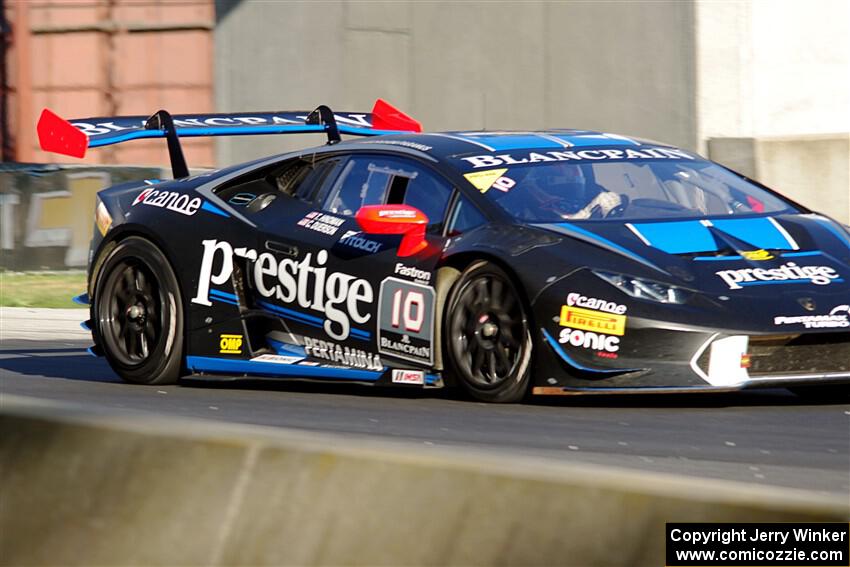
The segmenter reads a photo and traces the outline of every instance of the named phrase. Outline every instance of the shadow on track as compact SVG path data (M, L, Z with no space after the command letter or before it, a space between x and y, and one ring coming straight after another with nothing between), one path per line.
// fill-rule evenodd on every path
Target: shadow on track
M121 382L120 378L113 372L104 359L92 357L83 349L75 347L59 348L44 348L21 346L19 341L14 347L0 349L0 374L13 373L33 376L94 382Z
M784 389L759 390L733 393L669 394L649 394L625 396L609 395L535 397L522 401L522 406L610 408L704 408L818 405L847 405L848 400L813 400L800 398ZM234 390L334 394L379 398L406 399L437 399L481 403L469 398L460 388L426 389L395 387L379 387L361 384L274 378L215 378L194 377L181 379L177 384L183 387L212 390ZM80 381L122 383L104 359L89 356L82 347L42 348L43 343L28 343L24 341L8 341L0 352L0 373L10 372L19 374Z

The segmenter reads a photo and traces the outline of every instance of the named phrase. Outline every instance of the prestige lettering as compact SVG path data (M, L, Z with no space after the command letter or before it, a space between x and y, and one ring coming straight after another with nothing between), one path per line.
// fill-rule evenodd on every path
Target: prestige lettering
M274 255L268 252L258 254L256 250L243 248L234 248L227 241L203 240L204 250L196 293L192 303L210 306L209 291L211 284L220 285L228 281L232 275L234 255L253 261L253 266L246 272L260 295L288 304L296 303L301 308L315 311L325 315L324 330L334 340L343 340L349 337L351 321L360 324L368 322L371 316L365 308L375 300L373 290L368 281L340 272L327 273L326 264L329 252L322 250L317 252L313 266L313 256L310 252L300 261L289 258L278 261Z
M816 285L827 285L838 279L839 275L833 268L826 266L799 266L793 262L789 262L779 267L770 269L756 268L747 268L735 270L727 270L716 272L716 275L723 279L730 289L740 289L744 286L763 285L767 282L788 283L802 283L807 281Z

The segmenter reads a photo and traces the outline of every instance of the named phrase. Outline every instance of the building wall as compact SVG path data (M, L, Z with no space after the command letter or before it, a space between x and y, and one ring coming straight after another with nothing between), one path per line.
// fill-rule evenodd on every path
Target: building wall
M747 137L786 136L850 132L850 3L845 0L751 0L732 2L701 1L696 3L698 100L698 134L701 141L717 137Z
M11 49L7 56L11 89L10 112L17 161L38 162L68 161L74 159L40 152L34 129L42 108L49 107L63 117L76 118L119 115L149 115L161 108L176 112L212 112L212 30L214 23L213 0L67 0L5 1L6 15L13 31ZM166 147L161 141L139 141L92 151L81 163L168 164ZM187 160L193 167L214 165L213 142L208 139L194 139L184 143Z
M806 2L791 0L753 0L733 2L699 1L696 6L697 35L698 135L701 147L713 158L751 176L814 209L823 211L846 223L850 223L850 152L848 146L850 119L850 4L845 0L814 0Z
M693 6L691 2L370 2L272 3L217 0L216 55L216 104L218 111L281 109L309 110L322 103L341 110L369 110L376 97L382 97L423 122L428 130L465 129L532 129L555 126L599 129L659 139L687 147L696 147ZM218 161L226 163L293 148L321 139L265 138L220 140Z

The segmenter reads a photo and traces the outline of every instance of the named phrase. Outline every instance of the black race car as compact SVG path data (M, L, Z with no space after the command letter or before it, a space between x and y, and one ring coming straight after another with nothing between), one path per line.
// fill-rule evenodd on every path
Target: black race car
M38 128L43 149L81 157L87 148L154 136L167 139L175 179L123 184L99 192L87 292L95 354L104 355L119 376L133 383L164 384L186 375L254 376L347 381L418 388L460 384L475 398L495 402L517 401L525 395L717 391L773 387L826 387L843 394L850 383L850 231L844 226L692 152L654 142L593 131L556 129L539 132L422 132L418 123L380 100L371 113L292 112L136 117L94 118L67 122L45 110ZM328 144L191 176L180 150L180 137L325 132ZM368 136L360 140L341 141L341 134Z

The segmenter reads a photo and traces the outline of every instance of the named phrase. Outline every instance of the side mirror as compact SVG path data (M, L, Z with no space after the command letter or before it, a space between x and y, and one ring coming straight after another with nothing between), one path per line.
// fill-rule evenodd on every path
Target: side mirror
M360 208L355 215L356 220L363 231L368 234L398 234L403 235L398 251L398 256L405 257L413 255L419 252L427 246L425 236L428 219L426 215L417 208L406 205L367 205Z

